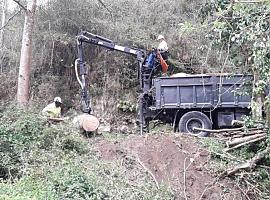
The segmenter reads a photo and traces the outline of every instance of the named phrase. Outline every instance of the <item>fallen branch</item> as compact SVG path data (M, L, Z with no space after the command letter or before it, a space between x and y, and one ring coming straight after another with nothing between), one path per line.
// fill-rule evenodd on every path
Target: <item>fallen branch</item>
M212 182L207 185L200 196L199 200L202 200L206 191L211 189L212 188L213 188L216 183L221 177L219 176L220 177L216 177Z
M184 195L186 200L187 200L186 191L186 172L192 163L191 161L187 167L186 166L186 162L187 156L184 160L184 168L183 177L184 181L183 179L184 189Z
M260 133L262 134L257 134L244 137L238 138L236 138L231 141L227 141L226 143L227 147L232 147L232 146L247 142L253 140L257 138L260 138L266 136L266 133Z
M240 187L238 183L237 182L237 186L238 188L241 192L247 199L247 200L251 200L245 191Z
M158 189L159 189L159 184L155 176L143 163L140 159L141 158L137 157L137 162L151 175Z
M233 161L243 162L241 161L243 160L238 160L240 159L233 156L227 152L223 152L223 155L222 153L214 152L216 151L211 151L207 149L205 149L207 152L217 155L221 157L229 159Z
M236 166L233 168L227 170L227 175L232 175L236 173L240 170L249 170L247 169L251 170L253 169L258 165L256 164L260 161L270 153L270 146L269 144L266 148L266 149L259 153L251 159L244 163L240 165Z
M206 129L194 127L193 130L202 131L210 133L216 133L229 132L240 131L244 130L244 127L237 128L227 129L222 129L216 130Z
M247 144L253 143L259 141L263 140L267 138L266 135L266 133L264 136L251 140L248 141L237 145L233 147L224 149L225 152L227 152L231 150L236 149Z
M258 131L254 132L256 131L246 132L240 132L232 135L231 138L237 138L249 136L258 134L267 133L265 131L261 130Z

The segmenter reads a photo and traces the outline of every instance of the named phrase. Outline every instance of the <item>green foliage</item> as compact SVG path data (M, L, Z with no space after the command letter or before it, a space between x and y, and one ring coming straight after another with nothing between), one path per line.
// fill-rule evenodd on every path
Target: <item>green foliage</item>
M26 111L21 110L14 108L10 109L12 110L2 113L3 115L0 120L1 121L0 130L0 141L1 147L0 155L2 162L1 167L4 171L8 171L11 176L15 175L19 175L19 174L24 157L31 151L32 146L38 139L42 133L43 125L44 120L43 120L36 114L28 115Z
M259 94L263 92L268 83L269 67L269 44L270 44L268 36L270 32L269 27L268 16L270 11L266 2L259 4L235 3L228 1L215 1L215 6L208 4L208 11L214 12L219 16L214 19L212 32L210 37L213 38L217 47L224 48L228 54L228 62L236 67L240 67L246 71L254 71L258 72L259 80L256 84L254 92Z
M81 142L72 135L75 134L69 131L65 133L60 133L64 130L59 129L56 127L49 127L45 119L39 114L29 109L22 110L12 106L3 112L0 121L1 122L0 129L0 147L1 169L2 173L0 178L12 178L14 179L28 173L30 169L28 165L38 166L40 157L45 152L51 150L56 147L62 147L67 153L74 151L81 153L85 152L83 144L78 144Z
M73 167L70 165L66 166L66 167L59 169L59 171L51 173L48 179L49 183L53 184L52 185L51 191L55 191L55 193L57 197L56 199L71 199L69 200L76 199L80 200L87 199L100 199L104 198L103 192L101 191L95 191L94 184L87 176L83 171L80 166L77 166Z
M76 199L80 200L87 199L99 199L98 194L94 191L93 184L78 165L75 167L70 164L53 172L44 172L44 174L37 174L23 177L17 182L13 185L9 184L1 183L0 196L1 199L10 199L14 200L21 199L37 199L35 200L50 199L54 200L57 199Z
M7 200L24 200L29 199L33 200L82 199L109 199L113 198L120 199L155 199L170 199L174 196L165 186L158 190L153 182L149 182L149 178L147 174L139 173L138 182L134 185L130 185L130 180L128 179L127 170L121 163L105 161L99 158L92 144L81 135L74 131L72 126L67 125L71 122L48 126L45 120L33 109L29 109L23 110L15 108L15 106L10 106L5 108L1 108L0 127L0 154L1 158L0 171L0 199Z
M124 101L119 101L117 105L117 108L122 111L125 112L135 112L136 110L136 104L133 103L129 101L126 101L122 100Z

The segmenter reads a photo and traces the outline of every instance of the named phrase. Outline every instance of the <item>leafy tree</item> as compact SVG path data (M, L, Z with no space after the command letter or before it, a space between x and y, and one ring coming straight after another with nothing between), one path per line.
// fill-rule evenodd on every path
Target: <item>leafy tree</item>
M220 48L225 53L226 57L224 64L229 64L237 68L241 68L242 71L252 73L254 77L252 95L252 103L251 107L253 116L256 121L262 120L262 115L263 105L267 102L265 96L265 92L269 83L270 45L269 32L270 34L269 23L270 5L268 1L264 1L257 3L247 3L244 1L239 2L226 0L217 0L206 4L204 16L212 20L211 24L212 26L211 33L207 36L213 39L215 46Z

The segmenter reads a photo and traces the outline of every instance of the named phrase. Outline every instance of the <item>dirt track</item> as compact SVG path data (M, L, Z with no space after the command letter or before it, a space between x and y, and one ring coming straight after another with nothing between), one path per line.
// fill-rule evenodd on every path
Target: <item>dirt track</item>
M133 157L136 162L132 163L138 165L152 176L152 181L155 181L158 188L162 184L169 186L174 192L177 199L188 199L192 200L207 199L216 200L245 199L237 189L224 180L218 180L212 175L206 167L210 157L208 152L198 146L194 138L187 136L174 135L174 134L168 135L149 135L145 136L131 135L122 140L110 141L99 138L94 143L96 148L102 159L108 160L112 161L122 159L126 157Z

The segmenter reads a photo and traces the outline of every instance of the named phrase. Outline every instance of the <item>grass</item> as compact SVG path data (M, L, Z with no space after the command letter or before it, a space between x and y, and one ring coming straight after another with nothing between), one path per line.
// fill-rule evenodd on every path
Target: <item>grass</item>
M0 118L1 125L0 128L0 154L2 162L0 167L2 174L0 172L0 199L7 200L43 200L74 199L78 200L83 199L145 199L172 199L174 194L166 187L157 190L155 183L151 181L151 178L140 167L135 165L131 167L119 160L111 161L102 160L98 155L93 145L86 137L81 134L67 123L48 127L45 120L37 113L32 110L11 110L7 109ZM104 134L103 136L106 140L113 141L121 140L126 136L115 134Z

